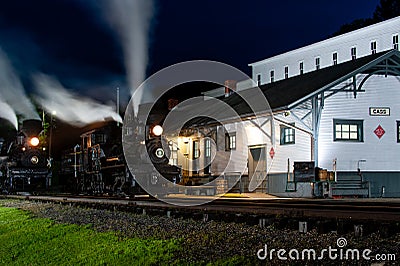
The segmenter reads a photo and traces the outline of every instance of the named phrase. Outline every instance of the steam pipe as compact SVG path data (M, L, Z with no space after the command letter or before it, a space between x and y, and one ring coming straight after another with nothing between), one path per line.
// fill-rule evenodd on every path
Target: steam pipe
M120 105L120 94L119 87L117 87L117 93L116 97L117 97L116 103L117 101L116 106L116 112L119 116L120 112L119 113ZM119 126L119 122L117 122L117 126Z
M74 177L76 178L78 177L77 164L77 151L80 147L78 143L76 146L75 144L74 151Z

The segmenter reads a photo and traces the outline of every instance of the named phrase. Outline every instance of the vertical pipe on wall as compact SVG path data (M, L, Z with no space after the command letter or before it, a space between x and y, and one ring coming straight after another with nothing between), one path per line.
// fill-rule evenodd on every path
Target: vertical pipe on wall
M336 157L333 161L333 165L334 177L334 181L337 182L337 159Z
M313 146L313 159L317 168L318 164L318 122L319 124L318 113L319 109L318 102L318 96L314 96L311 101L312 101L312 122L313 138L313 142L312 140Z

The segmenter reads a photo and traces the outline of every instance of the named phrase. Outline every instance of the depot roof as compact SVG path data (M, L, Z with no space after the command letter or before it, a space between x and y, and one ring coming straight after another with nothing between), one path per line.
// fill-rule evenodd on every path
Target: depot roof
M287 110L296 106L310 99L315 96L327 91L334 89L337 91L340 89L334 87L358 74L367 74L367 76L375 74L390 75L400 75L399 69L400 65L400 52L396 50L391 50L371 55L350 61L324 68L282 80L258 86L268 101L272 111ZM239 96L240 92L231 95L223 100L235 109L241 115L250 115L253 113L248 104ZM361 84L353 89L361 91ZM248 90L254 90L259 88L252 88Z
M210 100L189 104L175 110L186 114L192 112L194 119L187 123L185 127L194 127L207 124L214 124L216 120L209 117L218 117L224 120L250 118L256 114L263 114L272 115L272 113L291 109L303 104L309 105L309 100L315 97L329 97L338 92L345 90L353 92L355 96L362 91L362 87L365 81L372 75L393 75L400 76L400 52L396 50L392 50L374 54L350 61L317 70L282 80L266 84L256 87L242 90L232 93L229 97L221 98L220 100L232 107L239 117L235 118L219 109L217 104L216 108L209 108L211 115L198 116L195 110L202 110L206 106L216 106L206 102ZM250 103L259 100L264 95L270 106L263 109L255 110L249 106L255 107ZM355 77L359 74L364 74L363 80L355 82L344 82L350 80L356 81ZM346 85L336 86L340 84Z

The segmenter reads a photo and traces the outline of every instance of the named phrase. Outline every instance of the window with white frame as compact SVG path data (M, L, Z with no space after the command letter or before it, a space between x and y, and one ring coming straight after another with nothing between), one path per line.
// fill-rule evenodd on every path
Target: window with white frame
M338 61L338 56L337 52L334 52L332 55L333 65L337 65Z
M294 144L295 142L295 129L292 127L284 125L281 125L280 128L280 143L281 145Z
M397 35L393 35L392 39L393 49L398 50L399 50L399 36Z
M376 54L377 48L377 42L376 41L372 41L370 45L371 50L371 54Z
M320 68L320 57L316 57L315 60L315 64L316 70L319 70Z
M226 133L225 136L225 147L226 151L233 150L237 149L236 148L236 134L235 132L233 133Z
M304 73L304 63L302 60L299 64L299 71L300 75Z
M359 142L363 142L363 120L351 120L335 119L333 120L334 128L334 141L346 141Z
M270 73L270 81L271 83L274 82L274 75L275 77L274 72L275 74L274 70L271 70Z
M284 74L286 80L289 76L289 68L290 67L286 66L284 68Z
M257 74L257 84L258 86L261 85L261 74Z
M198 140L194 140L193 143L193 159L195 159L199 158L200 155L199 142Z
M205 155L204 162L204 174L210 174L211 172L211 140L210 138L206 138L204 142L204 157Z
M351 59L354 60L357 58L357 52L356 47L352 47L351 50Z
M169 160L169 164L172 165L178 165L178 146L177 144L170 141L169 144L168 143L171 152Z
M205 144L205 157L209 158L210 156L211 158L211 140L210 138L206 138L205 141L204 146Z

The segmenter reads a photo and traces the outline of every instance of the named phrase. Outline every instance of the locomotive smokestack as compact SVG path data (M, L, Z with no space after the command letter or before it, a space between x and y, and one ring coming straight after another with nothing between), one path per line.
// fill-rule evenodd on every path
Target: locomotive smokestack
M38 120L29 119L23 121L22 124L21 132L25 134L27 137L34 136L38 136L42 130L42 121Z

